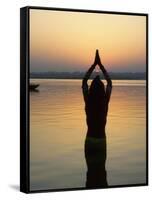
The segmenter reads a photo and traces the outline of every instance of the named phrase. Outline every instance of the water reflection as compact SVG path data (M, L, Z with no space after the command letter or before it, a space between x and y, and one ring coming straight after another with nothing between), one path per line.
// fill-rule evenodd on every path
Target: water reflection
M96 153L94 156L98 162L101 171L95 170L97 171L91 170L91 153L86 152L86 159L84 155L84 142L86 135L86 131L87 127L85 121L86 117L84 111L84 104L82 100L81 84L81 80L65 80L40 79L36 80L31 80L35 83L39 82L40 85L38 93L30 92L30 189L32 190L53 188L53 189L86 187L86 178L87 166L89 169L87 184L88 186L91 179L90 171L104 174L98 179L103 182L106 188L106 182L104 179L107 170L108 187L111 186L131 184L140 184L146 182L146 128L146 112L145 107L146 97L145 93L146 89L145 85L145 81L129 80L130 81L120 80L113 80L114 84L112 96L112 100L110 104L107 122L106 132L107 138L107 157L103 163L102 160L105 151L101 151L98 158ZM86 166L86 161L90 163ZM92 179L92 188L94 183ZM106 165L106 172L104 168ZM97 164L93 167L96 168Z
M105 166L106 160L107 155L106 138L101 138L101 139L90 137L86 137L85 142L84 148L85 152L85 157L87 166L86 181L86 188L103 188L108 186L107 179L107 174Z

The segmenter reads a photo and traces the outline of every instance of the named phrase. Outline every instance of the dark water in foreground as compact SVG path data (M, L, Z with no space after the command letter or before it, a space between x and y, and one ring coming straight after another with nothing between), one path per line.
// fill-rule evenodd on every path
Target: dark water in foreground
M86 176L87 168L84 149L84 145L86 133L86 127L84 105L81 89L81 80L61 80L37 79L30 81L40 83L39 92L31 92L30 95L30 175L30 190L37 190L73 188L85 187L86 181ZM105 165L107 176L107 182L109 186L131 184L145 183L146 179L146 96L146 92L145 81L119 80L115 80L113 83L113 90L110 104L106 129L107 139L107 153Z

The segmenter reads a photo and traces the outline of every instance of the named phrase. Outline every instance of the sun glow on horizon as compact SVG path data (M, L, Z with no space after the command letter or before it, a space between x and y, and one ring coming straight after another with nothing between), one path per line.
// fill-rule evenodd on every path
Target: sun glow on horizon
M120 15L116 14L90 13L70 12L47 10L31 10L30 11L30 71L82 71L87 70L89 66L93 63L96 49L99 49L99 51L102 63L104 64L108 71L127 71L136 72L145 71L146 67L146 17L142 16Z

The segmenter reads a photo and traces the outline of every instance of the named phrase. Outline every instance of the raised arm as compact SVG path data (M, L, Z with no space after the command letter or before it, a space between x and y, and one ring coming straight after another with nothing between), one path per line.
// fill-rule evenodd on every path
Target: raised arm
M95 67L94 63L88 70L85 75L83 79L83 83L87 83L87 82L90 77L92 73L95 68Z
M96 50L95 59L93 64L88 70L85 75L83 79L83 84L81 85L86 84L87 84L87 82L91 75L93 71L98 63L98 59L97 54L98 50ZM99 57L99 59L100 59L100 58Z
M108 85L111 87L112 87L112 82L110 77L108 73L102 64L101 63L100 68L103 73L105 80L106 78L107 84Z
M87 101L88 93L88 86L87 82L90 77L92 73L95 68L96 64L95 66L95 62L88 70L85 75L82 81L82 88L84 100L86 102Z
M106 79L107 82L106 93L108 103L111 95L112 87L112 82L110 77L104 66L102 64L100 60L99 54L97 49L96 51L96 59L98 64L100 68L103 73L105 79Z
M107 102L109 102L112 90L112 82L110 77L108 73L102 64L101 63L100 69L102 70L105 80L106 78L107 83L106 90L106 94Z

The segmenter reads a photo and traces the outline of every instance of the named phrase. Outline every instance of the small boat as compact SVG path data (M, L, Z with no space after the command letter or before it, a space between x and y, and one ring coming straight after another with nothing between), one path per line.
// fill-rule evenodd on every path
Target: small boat
M29 87L30 90L37 90L37 89L39 86L39 84L30 84Z

